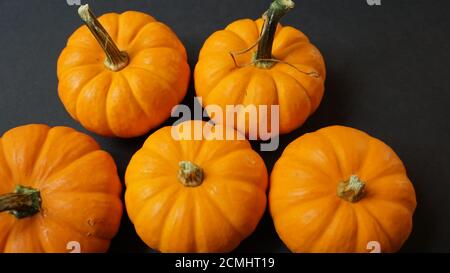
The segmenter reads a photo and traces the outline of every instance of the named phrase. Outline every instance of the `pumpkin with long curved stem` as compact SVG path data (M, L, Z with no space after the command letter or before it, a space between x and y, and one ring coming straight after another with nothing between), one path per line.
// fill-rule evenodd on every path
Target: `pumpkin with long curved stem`
M338 126L332 126L302 136L290 144L275 165L271 175L271 184L269 196L270 210L278 233L289 249L295 252L368 252L370 244L379 244L381 252L397 252L412 231L412 218L416 205L415 191L406 173L403 163L391 148L379 140L353 128Z
M250 143L246 140L222 140L213 138L212 131L220 135L217 127L208 127L212 130L196 137L196 130L204 127L206 123L199 121L187 121L176 126L163 128L157 131L148 138L143 146L133 157L126 171L126 188L125 200L128 214L142 240L152 248L164 252L229 252L239 245L241 241L252 233L263 214L266 204L267 171L263 161L258 154L251 149Z
M171 109L183 99L187 90L190 71L184 46L169 28L148 15L140 12L128 11L122 14L110 13L103 15L97 20L87 5L80 6L79 13L86 25L75 31L69 39L66 47L60 55L58 62L59 95L67 111L87 129L104 136L133 137L141 135L158 126L170 116Z
M108 153L100 150L98 145L91 137L66 127L57 127L51 128L45 125L28 125L11 129L0 138L0 252L24 253L37 252L70 252L70 244L78 244L80 252L104 252L108 249L111 239L117 233L122 213L122 204L120 199L121 187L114 161Z
M194 75L196 92L198 97L202 97L202 102L205 107L209 105L219 105L225 114L209 113L212 119L218 123L225 122L234 123L237 128L248 134L252 121L246 108L241 108L237 110L231 108L227 109L227 105L259 106L266 106L268 110L273 105L279 105L279 114L274 117L270 111L265 112L260 111L258 118L258 128L268 128L272 135L277 134L271 127L273 122L279 122L279 130L281 134L290 132L302 125L305 121L318 107L323 96L326 73L324 61L320 52L301 31L289 26L283 27L278 23L283 16L295 6L292 0L274 0L262 19L254 20L246 19L235 21L222 30L216 32L210 36L202 47ZM241 129L243 125L228 118L244 121L246 129ZM272 122L272 118L279 119ZM258 135L262 134L260 129Z

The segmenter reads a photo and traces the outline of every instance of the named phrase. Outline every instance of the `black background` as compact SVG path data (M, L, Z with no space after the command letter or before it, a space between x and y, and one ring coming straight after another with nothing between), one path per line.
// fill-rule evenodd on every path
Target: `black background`
M278 152L261 152L269 171L287 144L302 134L330 125L339 124L355 127L383 140L397 152L404 162L417 193L418 206L414 218L413 231L402 252L450 252L450 246L450 77L449 73L450 57L450 0L381 0L382 6L369 6L365 0L296 0L296 7L281 23L297 27L305 32L321 51L326 61L328 74L325 96L319 109L299 130L281 137L281 145ZM70 34L82 24L75 8L68 5L65 0L0 0L0 134L11 128L28 123L45 123L51 125L65 125L87 132L68 116L57 95L56 61ZM240 18L258 18L268 6L270 0L90 0L90 4L96 14L137 10L148 13L172 27L187 49L192 70L203 42L213 32ZM256 231L240 245L236 252L287 252L275 232L267 212ZM146 137L131 139L103 138L90 133L115 158L121 178L132 155L139 149ZM146 252L151 251L137 236L125 213L120 231L112 242L111 252ZM194 89L192 83L184 103L193 106ZM173 118L164 125L173 123Z

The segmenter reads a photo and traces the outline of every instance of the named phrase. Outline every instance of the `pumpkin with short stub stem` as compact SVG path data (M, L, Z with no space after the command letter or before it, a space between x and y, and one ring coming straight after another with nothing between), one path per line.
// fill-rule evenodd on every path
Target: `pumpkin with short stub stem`
M412 228L412 218L416 205L416 200L414 188L407 176L403 163L391 148L379 140L361 131L352 128L340 126L332 126L302 136L290 144L285 150L272 171L269 198L270 209L278 234L290 250L296 252L369 252L378 246L381 252L397 252L410 235Z
M197 96L202 98L202 102L212 119L217 123L235 124L236 128L249 135L252 124L257 124L259 137L265 133L262 128L268 128L269 133L275 136L277 128L272 128L272 124L278 123L279 133L283 134L288 133L301 126L310 115L319 107L324 91L324 84L326 73L324 61L320 52L309 40L307 36L297 29L289 26L281 26L278 22L295 4L290 0L275 0L262 18L257 20L245 19L236 21L228 25L225 29L213 33L206 41L201 50L194 74L195 86ZM222 114L207 108L211 105L219 105L222 109ZM279 114L275 115L270 110L273 105L279 105ZM256 115L252 113L251 106L256 106L260 112ZM227 109L227 105L234 106L238 105L247 106L236 109L231 107ZM250 115L258 116L251 120Z
M80 7L79 12L86 25L81 27L72 34L58 60L57 74L59 81L58 89L60 98L70 115L88 129L98 134L107 136L132 137L141 135L158 126L168 118L173 107L181 102L187 91L190 71L184 46L170 28L146 14L140 12L128 11L121 14L109 13L102 16L97 20L86 4Z
M199 121L188 121L173 127L164 127L151 135L140 150L132 158L126 172L126 189L125 200L128 214L138 234L145 243L152 248L164 252L229 252L238 246L240 242L254 231L266 207L267 170L263 161L257 153L252 150L249 142L242 136L241 140L222 140L212 137L217 128L209 124L212 130L194 137L196 130L204 127L206 123Z
M24 253L43 252L61 253L74 251L87 252L105 252L118 230L122 213L122 204L120 199L121 187L114 161L109 154L99 149L98 145L91 137L66 127L57 127L51 128L45 125L28 125L11 129L0 138L0 252Z

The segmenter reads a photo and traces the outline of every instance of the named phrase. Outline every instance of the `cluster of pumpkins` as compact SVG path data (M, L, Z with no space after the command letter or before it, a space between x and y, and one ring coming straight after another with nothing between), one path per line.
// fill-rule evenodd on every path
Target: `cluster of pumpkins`
M392 149L381 141L355 129L342 126L332 126L301 136L287 147L269 175L264 162L246 139L220 140L210 138L196 139L190 135L174 138L171 126L159 129L149 136L142 147L131 159L125 174L125 207L138 235L149 247L164 252L230 252L254 231L268 204L278 235L292 252L367 252L367 243L377 241L385 253L398 251L411 232L413 215L416 205L415 192L401 161ZM122 189L114 160L90 137L71 128L32 124L11 129L0 138L0 252L67 252L67 242L78 242L82 252L106 252L119 227L123 208L121 199ZM57 68L59 97L70 115L87 129L100 135L126 138L140 136L161 125L170 115L172 108L181 102L185 96L190 78L190 71L184 46L168 26L141 12L109 13L97 19L87 5L80 7L79 13L85 24L72 34L59 58ZM295 4L290 0L274 0L261 20L237 20L209 37L201 50L194 74L196 94L202 98L203 105L280 105L279 134L288 133L299 127L318 107L323 95L326 70L322 55L303 33L292 27L279 25L279 21ZM192 134L192 128L204 125L204 121L188 121L177 125L179 134Z

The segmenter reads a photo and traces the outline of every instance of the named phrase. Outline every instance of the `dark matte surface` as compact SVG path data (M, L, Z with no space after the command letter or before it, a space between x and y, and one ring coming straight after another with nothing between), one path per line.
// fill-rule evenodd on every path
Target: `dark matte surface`
M414 219L413 233L401 251L408 252L450 252L450 123L450 79L448 67L450 63L450 15L450 0L382 0L382 6L374 7L367 5L366 0L297 0L297 6L282 23L295 26L305 32L323 53L327 64L328 74L325 97L318 111L300 129L281 138L281 146L277 152L261 154L270 170L286 145L300 135L333 124L346 125L361 129L383 140L395 149L404 162L417 192L418 206ZM76 13L76 8L68 6L64 0L0 0L0 133L21 124L46 123L50 125L67 125L86 132L79 124L69 118L57 95L56 61L69 36L81 23ZM149 13L172 27L186 46L193 69L203 42L211 33L236 19L259 17L268 6L269 0L164 0L132 1L90 0L96 14L114 11L137 10ZM267 214L253 235L242 243L237 252L260 252L287 251L275 233L271 219ZM127 140L105 138L93 135L101 145L115 157L121 178L131 156L142 144L145 137ZM125 213L119 235L113 240L111 251L133 252L150 251L139 239ZM192 106L194 90L192 84L184 103Z

